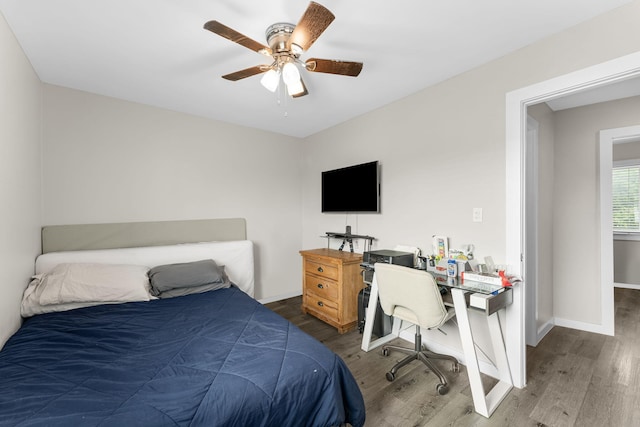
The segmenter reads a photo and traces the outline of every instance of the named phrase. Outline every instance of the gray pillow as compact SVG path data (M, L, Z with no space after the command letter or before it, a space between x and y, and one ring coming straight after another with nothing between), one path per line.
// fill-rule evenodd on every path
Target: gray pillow
M215 261L209 259L193 262L157 266L149 270L148 274L151 284L151 293L157 297L168 290L198 288L198 292L229 287L230 283L224 271L224 267L216 265ZM207 286L209 287L203 290L200 288ZM184 294L190 293L187 289Z
M227 280L225 283L217 284L211 284L193 287L177 288L170 289L166 291L160 293L157 297L161 299L181 296L210 291L231 287L231 283Z

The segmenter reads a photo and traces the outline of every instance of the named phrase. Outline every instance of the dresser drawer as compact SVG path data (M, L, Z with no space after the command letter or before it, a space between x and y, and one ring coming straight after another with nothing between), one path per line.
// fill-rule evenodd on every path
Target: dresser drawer
M305 290L318 296L318 297L328 299L333 301L337 301L338 297L338 292L339 286L336 281L331 280L307 273L305 276Z
M303 258L302 273L302 312L313 316L336 328L340 334L344 333L356 327L358 319L358 293L364 286L360 272L360 265L363 255L327 248L299 251Z
M334 280L338 280L339 276L338 266L326 263L319 262L308 258L305 262L305 269L306 273L310 273L318 276Z
M304 304L308 310L312 310L322 314L331 320L338 321L338 310L337 303L333 301L326 299L320 297L312 293L306 293L304 297Z

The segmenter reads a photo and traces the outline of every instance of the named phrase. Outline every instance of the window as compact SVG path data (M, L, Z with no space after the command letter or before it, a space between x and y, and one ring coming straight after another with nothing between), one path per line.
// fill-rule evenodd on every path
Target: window
M640 232L640 164L634 165L614 166L613 171L612 184L613 227L614 232Z

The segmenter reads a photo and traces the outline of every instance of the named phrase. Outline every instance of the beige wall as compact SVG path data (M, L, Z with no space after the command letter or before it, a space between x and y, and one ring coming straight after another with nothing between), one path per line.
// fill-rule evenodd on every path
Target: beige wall
M301 174L302 144L294 138L246 128L50 85L44 85L43 173L44 189L43 205L45 225L62 224L168 220L237 217L246 217L248 238L256 244L256 298L268 298L300 291L300 274L297 268L301 236Z
M412 244L429 249L431 235L438 234L449 236L451 247L474 242L479 255L492 255L497 263L505 261L505 212L506 206L505 183L505 96L511 91L640 50L640 28L635 21L640 14L640 1L634 2L437 85L338 126L307 138L305 150L305 183L303 247L314 247L324 244L317 236L328 230L342 229L347 221L358 228L358 232L379 237L376 247L391 247L397 244ZM382 165L382 214L346 218L342 215L322 215L319 208L319 178L321 170L368 160L380 160ZM577 285L575 280L558 284L555 278L554 311L578 322L600 323L600 289L599 274L589 275ZM590 273L599 268L599 225L595 217L595 179L576 182L576 192L584 197L579 203L590 203L589 212L579 230L557 230L554 226L554 233L566 234L569 243L577 232L585 235L580 238ZM596 162L590 147L578 147L574 156L582 161ZM472 207L484 208L484 222L472 222ZM554 203L563 201L557 196Z
M0 348L20 324L20 303L23 291L34 269L34 260L40 250L40 239L41 211L40 206L41 184L40 160L41 104L41 87L40 82L4 19L0 13L0 224L0 295Z
M614 282L619 284L640 286L640 242L636 240L614 240Z

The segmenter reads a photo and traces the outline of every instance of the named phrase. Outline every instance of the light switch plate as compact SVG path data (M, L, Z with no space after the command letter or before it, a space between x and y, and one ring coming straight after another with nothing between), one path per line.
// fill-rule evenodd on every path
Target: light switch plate
M482 222L483 218L483 215L482 208L473 208L473 222Z

